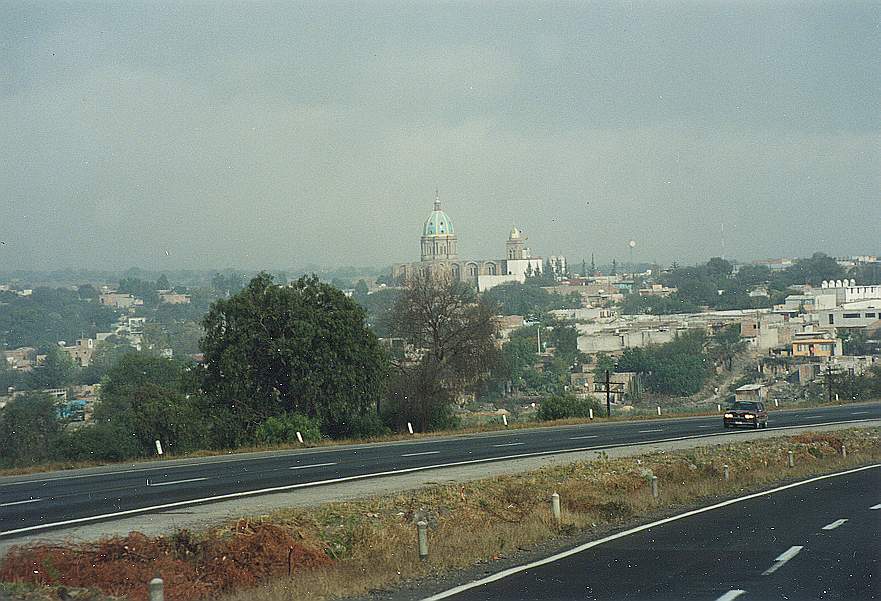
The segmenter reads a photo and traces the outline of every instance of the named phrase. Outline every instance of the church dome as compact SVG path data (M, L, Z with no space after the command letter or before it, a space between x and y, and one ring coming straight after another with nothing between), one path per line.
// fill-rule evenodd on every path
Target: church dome
M511 231L509 237L510 240L514 240L522 238L522 232L515 227L517 226L513 226Z
M422 236L443 236L455 234L454 226L448 215L441 209L439 199L435 199L434 209L424 224Z

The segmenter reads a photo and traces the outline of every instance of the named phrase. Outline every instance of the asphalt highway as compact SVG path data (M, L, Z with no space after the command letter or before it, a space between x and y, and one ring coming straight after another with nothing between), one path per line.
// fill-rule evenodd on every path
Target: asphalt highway
M125 516L320 485L453 466L534 456L708 437L733 433L722 428L721 416L629 421L517 430L399 442L297 450L122 465L103 468L0 478L0 538L12 538L95 521L113 520ZM822 424L863 422L881 418L881 403L771 412L768 429L817 426Z
M881 598L881 465L830 477L825 477L728 502L716 507L620 533L545 559L435 594L423 601L549 600L689 600L726 601L835 599L860 601Z

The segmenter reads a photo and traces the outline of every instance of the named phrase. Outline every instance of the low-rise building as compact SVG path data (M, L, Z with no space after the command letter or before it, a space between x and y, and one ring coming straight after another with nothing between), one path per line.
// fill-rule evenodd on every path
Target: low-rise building
M765 401L767 398L767 386L763 384L749 384L738 387L735 391L735 401Z
M677 292L677 288L668 287L661 284L653 284L648 287L639 289L638 292L641 297L668 297L673 293Z
M159 299L161 303L172 304L189 304L191 301L191 296L188 294L181 294L170 291L159 291Z
M62 348L79 367L88 367L91 363L92 358L96 347L96 340L91 338L82 338L77 340L73 345L63 346Z
M112 292L99 294L99 303L108 306L119 309L127 309L143 305L143 300L139 299L128 293Z

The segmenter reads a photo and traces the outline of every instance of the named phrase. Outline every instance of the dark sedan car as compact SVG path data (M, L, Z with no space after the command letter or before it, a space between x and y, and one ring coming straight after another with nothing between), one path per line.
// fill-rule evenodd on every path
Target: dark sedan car
M737 401L730 407L726 411L723 418L723 426L726 428L733 428L739 426L749 426L755 428L766 428L767 424L768 416L763 403L756 401Z

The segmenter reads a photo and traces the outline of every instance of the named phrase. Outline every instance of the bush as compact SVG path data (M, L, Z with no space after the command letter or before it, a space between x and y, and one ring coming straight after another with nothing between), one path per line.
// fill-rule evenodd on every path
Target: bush
M277 417L270 417L258 426L256 433L257 441L262 444L271 445L297 442L296 432L300 431L304 441L317 441L321 437L318 421L298 413L288 413Z
M541 403L538 413L538 419L545 421L560 419L583 417L589 417L591 409L598 411L600 407L599 403L594 399L580 398L570 395L561 396L557 395L550 397Z
M143 456L143 449L135 435L114 424L100 423L92 426L87 426L73 431L65 432L59 441L58 448L59 455L65 459L72 461L121 461L137 457Z
M356 439L367 438L389 434L391 431L373 411L366 414L353 416L347 423L349 436Z

